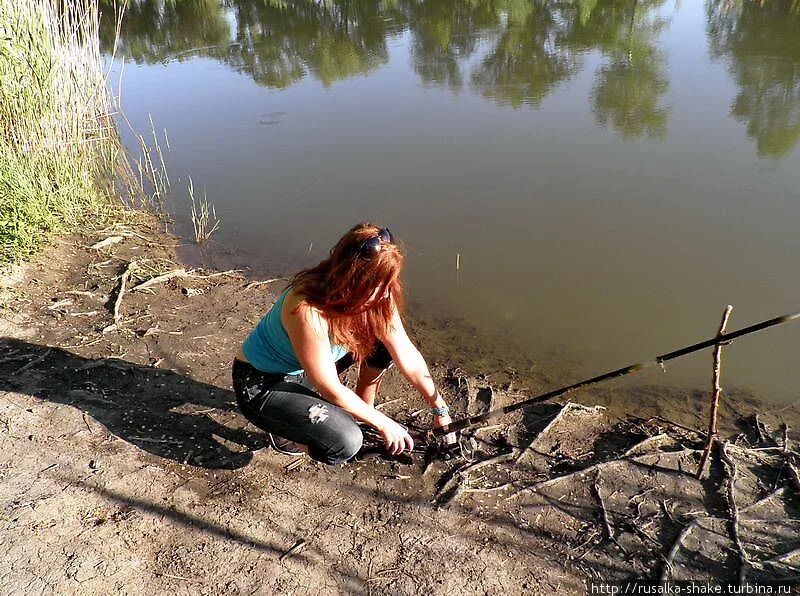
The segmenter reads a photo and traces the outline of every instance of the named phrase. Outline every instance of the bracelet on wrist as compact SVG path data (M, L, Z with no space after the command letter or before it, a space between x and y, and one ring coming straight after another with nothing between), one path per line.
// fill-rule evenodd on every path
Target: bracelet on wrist
M449 416L449 407L445 405L446 406L435 407L431 408L431 413L435 416L439 417L444 416Z

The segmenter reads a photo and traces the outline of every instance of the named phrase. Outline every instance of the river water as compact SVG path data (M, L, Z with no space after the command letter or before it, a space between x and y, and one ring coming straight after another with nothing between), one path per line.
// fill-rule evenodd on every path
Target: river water
M173 185L168 202L179 233L191 238L187 180L214 205L222 225L200 255L221 267L249 267L255 277L287 273L319 261L344 230L361 219L388 225L408 250L406 278L412 315L447 330L451 351L464 362L490 345L495 364L520 363L554 381L577 380L713 336L725 304L734 304L729 330L799 309L800 202L800 6L795 2L618 0L440 0L434 1L130 0L117 50L114 73L121 74L122 109L139 132L167 129L170 150L164 154ZM800 325L790 325L737 341L726 352L723 384L782 405L798 399ZM711 357L705 352L643 376L640 382L706 390ZM114 28L105 19L104 48L109 52Z

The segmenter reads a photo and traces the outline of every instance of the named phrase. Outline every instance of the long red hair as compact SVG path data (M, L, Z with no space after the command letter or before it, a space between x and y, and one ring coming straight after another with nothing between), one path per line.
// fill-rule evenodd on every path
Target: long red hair
M378 338L388 334L393 313L392 302L401 314L404 308L403 291L400 275L404 261L404 253L395 243L382 242L379 252L368 260L358 255L359 248L364 241L379 235L380 227L364 222L356 225L347 232L330 251L330 256L314 267L302 270L294 276L289 285L294 291L303 296L306 303L320 310L328 323L330 340L352 352L356 361L362 361L372 353ZM388 287L390 299L380 299L368 305L368 301L377 288L377 296L383 296Z

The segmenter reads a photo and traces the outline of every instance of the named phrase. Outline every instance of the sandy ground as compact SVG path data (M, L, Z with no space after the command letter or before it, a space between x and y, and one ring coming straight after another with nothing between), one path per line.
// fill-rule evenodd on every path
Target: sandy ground
M796 435L775 417L764 417L767 427L744 423L738 436L717 449L704 479L693 479L703 441L696 432L659 419L621 419L598 407L545 404L470 434L477 449L469 460L432 461L417 452L410 463L371 457L336 469L266 449L263 434L238 414L230 384L231 355L283 287L280 281L255 285L241 274L195 271L134 291L136 284L179 268L175 240L145 221L59 240L4 283L0 300L0 593L16 593L387 594L583 594L588 581L637 578L730 581L800 577L800 487ZM458 417L524 398L510 372L488 375L439 362L432 370ZM430 422L424 403L394 371L378 398L384 411L422 432ZM417 342L433 344L449 330L416 333ZM111 236L119 241L100 248L90 246ZM121 278L126 277L126 290L119 299Z

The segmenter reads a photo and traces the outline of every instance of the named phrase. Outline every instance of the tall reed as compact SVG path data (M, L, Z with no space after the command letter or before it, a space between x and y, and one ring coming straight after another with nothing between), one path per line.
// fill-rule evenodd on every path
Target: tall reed
M127 160L113 121L113 100L106 81L107 76L99 45L99 13L97 0L0 0L0 264L17 261L31 254L50 233L80 226L88 218L106 214L119 203L113 200L115 177L127 168Z

